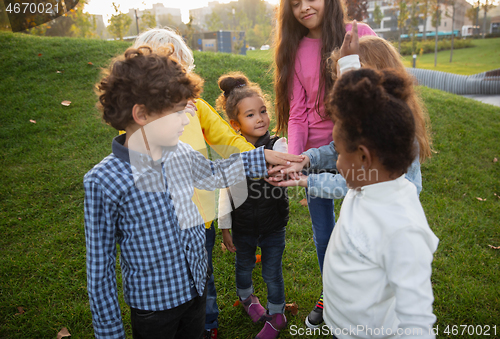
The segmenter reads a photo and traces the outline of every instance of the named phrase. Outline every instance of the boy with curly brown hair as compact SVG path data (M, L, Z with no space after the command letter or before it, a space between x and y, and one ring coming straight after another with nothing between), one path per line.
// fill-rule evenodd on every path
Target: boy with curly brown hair
M191 198L195 187L207 190L227 187L245 179L245 176L260 177L267 175L266 164L282 164L303 159L260 148L232 156L227 160L212 162L186 144L178 141L185 125L189 123L185 110L188 100L199 96L203 82L197 75L187 72L179 62L171 56L170 48L152 53L151 47L144 46L136 49L132 48L113 61L106 76L98 83L99 107L106 122L118 130L123 129L126 133L114 138L111 153L84 176L85 201L85 225L87 269L87 285L96 338L126 338L118 298L116 271L117 243L120 248L120 260L125 301L130 306L133 338L201 338L204 331L207 271L204 222Z

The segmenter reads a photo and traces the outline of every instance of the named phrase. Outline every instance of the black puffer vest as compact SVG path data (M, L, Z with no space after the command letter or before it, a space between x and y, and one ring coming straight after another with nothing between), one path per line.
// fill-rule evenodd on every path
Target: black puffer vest
M232 231L239 234L252 235L266 235L280 230L287 225L289 218L289 205L287 191L286 187L276 187L268 183L262 179L255 179L247 178L248 193L248 197L245 202L231 213L232 221ZM272 149L275 143L280 138L276 136L271 137L268 131L264 136L260 137L255 145L256 148L262 146L266 149Z

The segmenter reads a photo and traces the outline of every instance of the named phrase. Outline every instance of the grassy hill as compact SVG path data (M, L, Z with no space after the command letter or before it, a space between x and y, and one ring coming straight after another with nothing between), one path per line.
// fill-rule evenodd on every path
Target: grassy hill
M111 139L117 132L102 123L94 106L96 101L93 86L99 78L100 68L106 66L113 56L125 50L129 44L94 40L37 37L0 32L0 108L0 156L2 167L0 200L0 338L54 338L62 327L67 327L73 338L93 338L93 333L86 289L84 225L83 220L83 175L110 152ZM433 266L434 306L440 337L445 337L446 325L497 325L496 336L500 336L500 278L499 274L500 250L488 246L500 246L500 163L493 159L500 158L500 109L458 96L423 88L422 93L431 117L435 152L433 159L422 165L423 181L422 203L432 229L440 239ZM298 203L303 196L303 190L291 189L291 213L283 264L287 301L299 304L299 313L296 317L287 313L290 327L304 328L303 322L322 289L308 211ZM220 309L220 339L253 338L263 325L252 325L241 307L235 307L234 256L216 245L214 252L215 275ZM238 70L243 71L272 95L272 80L269 61L225 54L195 53L196 70L205 80L204 98L213 105L219 93L216 82L221 73ZM258 265L254 275L256 293L264 304L267 298ZM129 311L121 298L123 315L130 338ZM292 333L284 331L279 338L293 338ZM61 105L63 100L71 101L70 107ZM220 244L222 238L219 233L215 244Z

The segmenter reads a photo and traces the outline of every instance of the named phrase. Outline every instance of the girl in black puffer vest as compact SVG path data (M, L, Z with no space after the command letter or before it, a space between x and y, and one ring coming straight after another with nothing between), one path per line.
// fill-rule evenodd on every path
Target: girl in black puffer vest
M236 252L236 280L237 294L246 311L254 322L261 321L265 323L257 338L276 338L280 330L286 327L287 321L284 315L285 304L284 285L282 270L282 257L285 246L285 227L288 221L289 208L286 188L272 186L262 179L247 179L247 188L248 196L241 206L237 206L237 201L233 196L236 190L221 191L219 206L219 226L222 230L224 243L230 252ZM238 72L222 76L219 80L219 87L223 92L217 100L217 108L225 112L231 126L257 148L262 146L266 148L286 152L286 139L270 135L268 131L270 120L267 111L265 97L258 85L250 82L246 76ZM267 285L267 311L260 303L258 298L253 294L252 271L255 266L257 245L261 248L262 276ZM232 227L232 236L229 231Z

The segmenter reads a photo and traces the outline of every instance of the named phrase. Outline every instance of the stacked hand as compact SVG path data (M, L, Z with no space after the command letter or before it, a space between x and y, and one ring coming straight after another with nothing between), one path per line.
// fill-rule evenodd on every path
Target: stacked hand
M285 187L292 186L298 186L307 187L307 175L302 174L301 171L309 166L309 157L302 155L302 161L298 162L290 162L289 164L283 165L272 166L268 169L268 173L269 177L264 179L269 183L275 186Z

